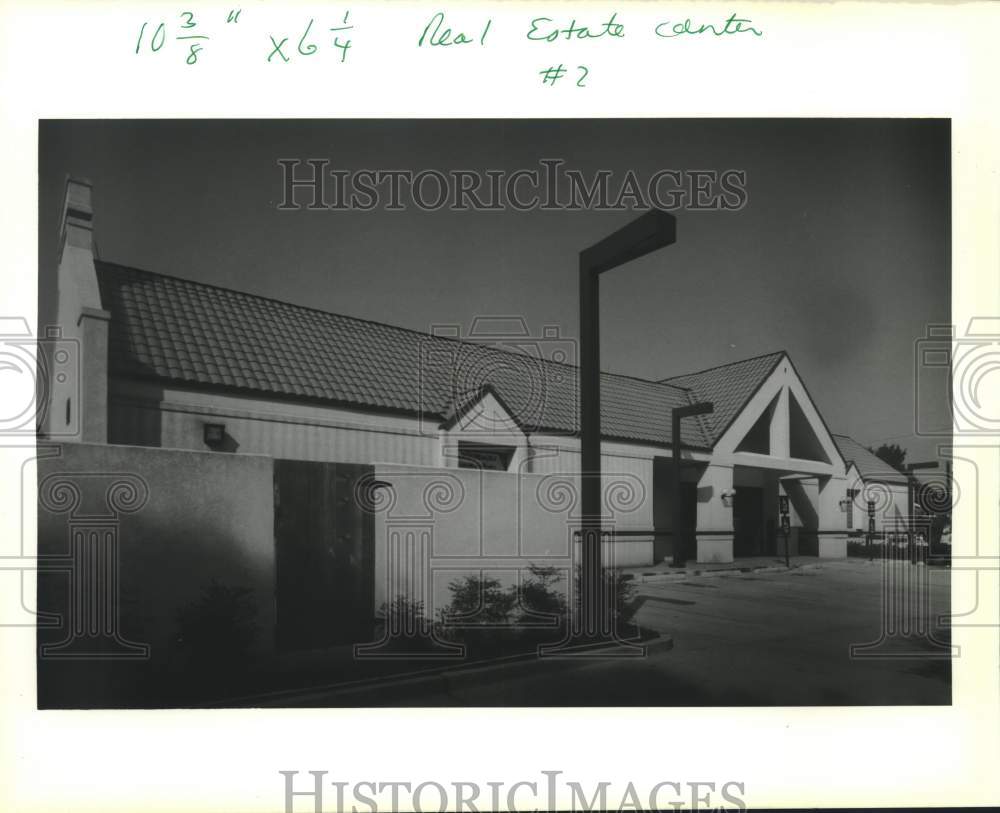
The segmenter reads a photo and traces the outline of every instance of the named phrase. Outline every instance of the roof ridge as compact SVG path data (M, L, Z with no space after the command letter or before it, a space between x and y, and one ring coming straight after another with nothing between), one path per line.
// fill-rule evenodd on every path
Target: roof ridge
M658 380L657 383L668 383L674 379L692 376L714 371L727 367L742 364L776 355L788 355L787 350L781 349L733 361L686 373L683 373Z
M228 293L324 315L350 320L415 335L420 337L453 342L471 347L483 348L524 357L526 354L502 347L493 346L486 343L448 336L437 335L432 333L376 320L326 310L220 285L122 264L104 259L95 259L95 266L105 265L126 271L161 278ZM601 369L600 374L617 378L628 379L656 386L666 386L678 391L682 394L690 393L692 388L670 383L666 380L649 379ZM527 356L546 363L579 370L579 365L541 357Z

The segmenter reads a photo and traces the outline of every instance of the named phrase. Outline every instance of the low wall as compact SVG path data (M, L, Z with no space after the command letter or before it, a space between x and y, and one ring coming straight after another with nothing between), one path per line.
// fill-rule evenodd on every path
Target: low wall
M818 538L818 556L821 558L846 558L847 554L847 545L848 537L846 533L840 534L820 535Z
M223 682L243 655L260 663L275 654L276 611L275 460L260 456L128 446L65 444L52 447L57 454L39 461L38 546L44 567L39 577L38 606L57 626L39 628L39 706L46 707L160 706L172 681L215 680L201 665L207 655ZM465 575L489 575L510 586L535 565L557 568L565 587L581 557L575 533L580 526L579 477L571 474L530 474L394 465L375 465L371 503L373 531L358 544L374 546L372 613L399 594L421 601L431 619L450 601L449 584ZM637 475L607 475L603 491L606 529L649 530L652 526L652 500L645 483ZM322 500L310 497L304 501L281 500L282 511L307 511L316 522L303 523L327 567L328 538L342 538L340 552L354 551L353 530L339 529L323 519ZM604 562L617 567L652 562L652 537L627 536L604 544ZM304 582L301 592L321 616L329 590L313 597ZM226 696L227 683L208 693Z
M716 535L698 535L696 539L697 549L696 561L703 564L722 563L730 563L734 561L733 546L733 537L729 535Z
M274 621L273 463L270 458L122 446L64 444L56 446L57 455L39 460L38 549L44 565L39 577L39 609L62 619L59 627L39 629L39 643L53 648L39 658L39 706L73 705L85 696L91 705L143 702L141 682L153 672L169 671L177 662L179 650L193 643L182 641L182 616L195 620L189 628L204 636L224 621L215 617L234 590L249 590L238 604L252 614L253 629L247 636L248 651L266 655L273 649ZM77 597L108 604L84 606L74 599L73 584L82 590Z
M505 585L513 584L531 565L552 566L564 573L564 583L579 557L579 542L573 537L580 524L579 477L569 474L532 474L375 464L375 479L384 484L375 500L375 604L377 609L399 594L424 603L425 615L432 617L450 601L449 583L466 575L490 575ZM646 530L652 528L652 499L641 479L627 475L610 475L603 484L608 528ZM625 537L604 545L604 562L618 566L650 564L653 557L652 537Z

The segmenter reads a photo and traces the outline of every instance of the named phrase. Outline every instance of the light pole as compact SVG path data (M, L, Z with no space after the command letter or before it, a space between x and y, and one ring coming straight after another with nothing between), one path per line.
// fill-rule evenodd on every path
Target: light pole
M583 638L599 636L607 612L602 571L601 528L601 465L599 280L600 274L675 242L676 236L676 220L670 213L654 208L582 252L579 256L580 308L580 352L579 381L581 456L581 621Z
M714 404L710 402L699 402L694 404L672 410L672 427L671 440L673 464L672 516L674 549L673 554L673 567L683 567L686 563L688 539L682 533L680 522L680 515L682 499L681 494L681 467L682 463L680 454L681 438L680 431L682 418L705 414L714 412Z
M913 473L914 471L938 468L939 464L936 460L927 462L915 463L905 465L905 470L907 477L907 498L908 514L907 537L911 564L916 564L917 558L913 527L915 513L914 508L914 493L913 484L915 479ZM928 547L930 542L930 536L928 532Z

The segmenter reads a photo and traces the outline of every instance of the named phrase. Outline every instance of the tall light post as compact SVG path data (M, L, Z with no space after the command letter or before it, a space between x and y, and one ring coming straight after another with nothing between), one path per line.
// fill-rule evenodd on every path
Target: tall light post
M682 534L680 515L682 499L681 490L681 467L682 463L680 451L681 443L681 422L683 418L712 413L715 405L711 402L699 402L694 404L678 408L672 409L672 429L671 438L673 465L672 513L673 533L673 566L678 567L684 566L686 562L688 541Z
M676 220L670 213L654 208L579 254L580 309L580 356L579 379L581 455L581 621L583 638L600 635L607 609L604 599L604 582L602 574L601 488L600 353L599 309L599 274L676 242Z
M934 469L940 466L936 460L918 463L906 464L904 468L907 476L907 499L908 511L907 538L911 564L915 564L917 560L913 526L915 517L914 502L915 495L913 486L915 478L913 472L919 470ZM930 543L930 534L928 530L927 539L928 547Z

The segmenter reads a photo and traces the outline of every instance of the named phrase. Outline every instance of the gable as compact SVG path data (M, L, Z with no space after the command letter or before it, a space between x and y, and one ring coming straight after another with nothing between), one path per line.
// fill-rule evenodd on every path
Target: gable
M780 394L776 394L768 405L737 445L735 451L762 454L770 454L771 446L771 424L780 399Z
M846 480L847 488L856 491L860 494L864 489L864 480L857 466L852 462L848 462L846 469Z
M794 392L789 392L789 456L796 459L802 459L828 463L832 462L824 447L824 444ZM832 438L827 437L828 442L833 446Z
M516 418L498 395L491 388L487 387L458 407L442 424L442 428L451 431L501 435L513 434L524 435L523 431Z
M769 373L730 424L715 446L715 452L724 454L747 453L789 460L801 460L830 465L843 463L840 452L790 360L786 354L782 353Z

